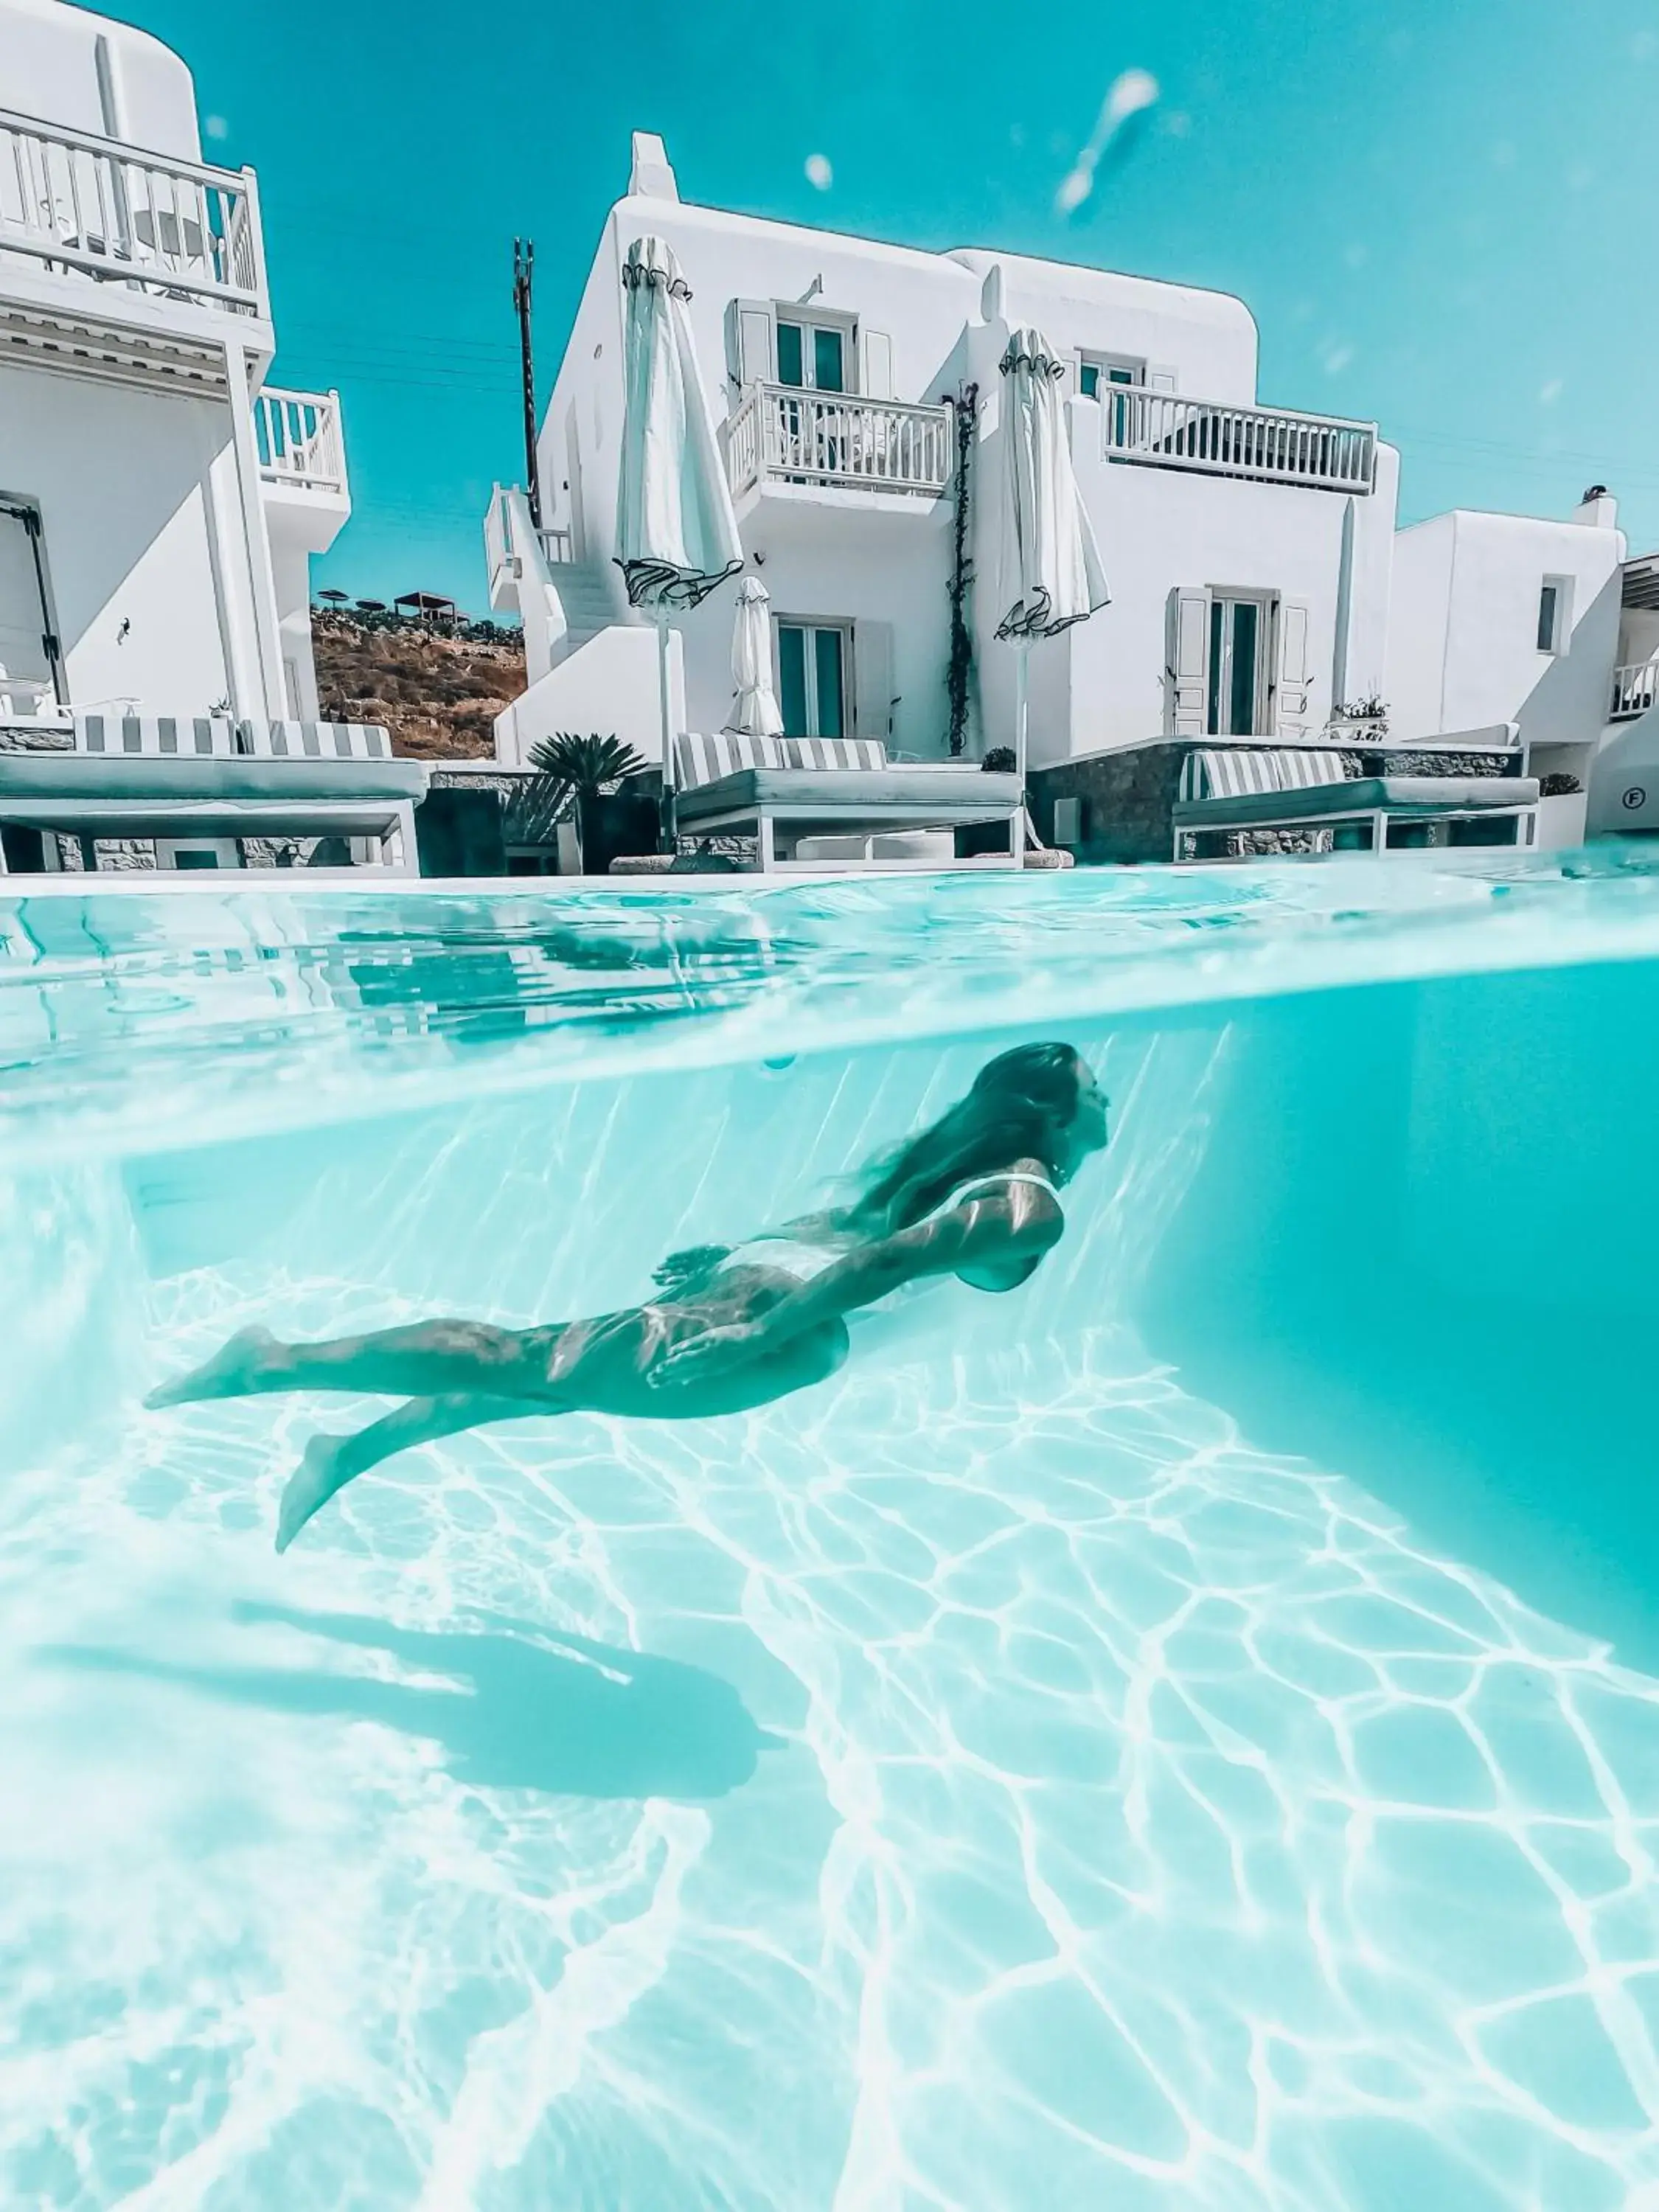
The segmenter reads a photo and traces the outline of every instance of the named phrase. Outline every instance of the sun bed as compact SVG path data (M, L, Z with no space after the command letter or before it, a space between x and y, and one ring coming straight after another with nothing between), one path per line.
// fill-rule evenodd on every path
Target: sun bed
M987 774L979 769L893 764L879 740L765 738L723 733L684 735L676 742L677 816L681 834L697 836L754 836L763 872L913 866L940 848L920 848L913 856L889 842L900 834L928 831L952 833L988 823L1005 826L1006 849L960 862L939 859L937 865L1008 867L1019 865L1020 780L1014 775Z
M1352 775L1338 746L1319 748L1196 748L1185 761L1172 817L1176 859L1243 857L1230 849L1232 833L1256 830L1310 832L1310 848L1383 851L1443 845L1528 844L1534 839L1539 788L1536 779L1513 775Z

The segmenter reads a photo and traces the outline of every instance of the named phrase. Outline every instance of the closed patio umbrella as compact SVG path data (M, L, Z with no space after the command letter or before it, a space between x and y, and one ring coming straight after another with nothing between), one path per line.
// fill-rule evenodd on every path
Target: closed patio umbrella
M658 629L665 831L672 831L673 750L668 690L667 628L672 610L693 607L743 563L731 495L699 373L687 307L691 293L672 249L664 240L647 236L629 245L623 266L625 410L618 491L617 552L630 603L650 611Z
M746 577L739 589L732 638L732 666L736 702L727 728L743 734L769 737L782 734L783 720L772 681L772 647L769 593L758 577Z
M1016 767L1023 783L1026 769L1029 713L1029 653L1032 643L1086 619L1110 599L1088 516L1079 496L1058 386L1065 369L1038 330L1029 326L1013 331L1000 366L1003 380L1003 448L998 638L1014 644L1017 653ZM1024 811L1016 825L1016 847L1024 850Z

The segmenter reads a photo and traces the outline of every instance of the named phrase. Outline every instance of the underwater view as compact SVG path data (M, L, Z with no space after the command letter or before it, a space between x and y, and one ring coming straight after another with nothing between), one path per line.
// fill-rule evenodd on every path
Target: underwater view
M1612 846L1598 859L1492 853L1396 862L616 890L51 889L0 899L0 2205L179 2212L877 2212L1037 2206L1132 2212L1600 2212L1659 2203L1659 1540L1650 1392L1659 1309L1659 874Z

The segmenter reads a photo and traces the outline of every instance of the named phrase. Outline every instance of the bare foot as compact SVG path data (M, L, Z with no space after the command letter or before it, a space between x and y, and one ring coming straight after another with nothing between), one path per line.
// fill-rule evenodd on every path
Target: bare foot
M352 1440L349 1437L319 1435L313 1437L306 1449L301 1463L285 1486L281 1498L276 1548L279 1554L284 1553L307 1522L350 1476L341 1466L343 1448Z
M148 1395L144 1404L153 1409L246 1395L262 1363L279 1346L277 1339L267 1329L255 1325L236 1334L210 1361L172 1382L159 1386Z

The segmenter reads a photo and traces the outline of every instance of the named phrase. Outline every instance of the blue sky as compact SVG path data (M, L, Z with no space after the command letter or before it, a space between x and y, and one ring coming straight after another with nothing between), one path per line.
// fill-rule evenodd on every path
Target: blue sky
M988 0L842 0L836 9L733 0L717 7L496 4L477 18L451 7L289 0L278 12L204 0L132 0L132 15L181 52L194 70L210 157L259 172L284 383L341 388L356 513L317 579L367 596L429 587L483 611L480 517L492 479L521 475L522 444L509 264L515 231L536 240L538 381L545 398L605 210L625 185L631 128L662 133L687 198L930 246L995 245L1237 291L1261 326L1263 399L1376 420L1403 452L1402 520L1461 505L1562 514L1592 480L1613 485L1636 551L1659 547L1659 278L1655 272L1650 165L1659 98L1659 0L1398 0L1386 7L1342 0L1142 0L1135 8L1030 10L1024 17ZM1128 69L1149 71L1160 91L1101 168L1092 198L1067 221L1053 204L1111 82ZM834 173L827 191L808 180L814 155Z

